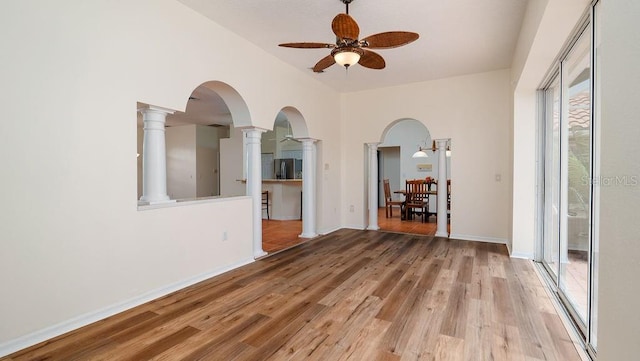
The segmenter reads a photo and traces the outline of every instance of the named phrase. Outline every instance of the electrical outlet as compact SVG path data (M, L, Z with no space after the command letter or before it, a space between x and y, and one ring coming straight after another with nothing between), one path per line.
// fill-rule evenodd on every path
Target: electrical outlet
M222 240L224 241L228 240L228 236L227 231L224 231L222 235Z
M354 205L350 205L349 210L351 213L355 212L355 208Z

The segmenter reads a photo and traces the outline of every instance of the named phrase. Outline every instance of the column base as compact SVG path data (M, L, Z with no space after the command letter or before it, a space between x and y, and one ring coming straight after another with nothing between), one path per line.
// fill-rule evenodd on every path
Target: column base
M174 200L168 199L169 200L164 200L150 201L148 202L150 206L151 205L161 204L170 203L174 203L178 201Z
M140 206L151 205L155 205L172 203L176 203L178 201L169 199L165 200L153 200L155 201L142 200L142 199L138 201L138 205Z
M298 236L300 238L314 238L318 236L318 234L312 233L306 233L308 234L303 233Z
M267 255L268 253L264 251L260 251L262 252L254 253L254 259L256 259L256 260L263 257Z
M443 232L437 231L435 234L436 237L443 237L448 238L449 236L450 235L446 232Z
M375 231L380 229L379 226L375 225L377 226L369 226L365 229Z

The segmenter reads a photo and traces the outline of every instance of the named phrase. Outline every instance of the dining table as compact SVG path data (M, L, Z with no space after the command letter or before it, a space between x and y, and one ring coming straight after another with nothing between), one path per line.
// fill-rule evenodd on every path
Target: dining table
M435 190L429 190L422 193L422 194L428 197L432 195L437 196L437 191ZM404 201L401 207L401 220L406 220L405 212L405 208ZM406 200L406 190L396 190L392 192L395 194L400 194L404 196L405 202ZM428 217L431 215L436 215L436 212L431 212L427 211L426 216Z

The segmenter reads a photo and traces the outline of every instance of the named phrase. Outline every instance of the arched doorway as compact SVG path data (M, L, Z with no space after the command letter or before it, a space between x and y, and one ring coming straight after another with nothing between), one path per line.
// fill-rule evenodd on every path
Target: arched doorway
M308 137L308 132L305 121L301 113L295 107L283 107L275 117L273 129L262 134L261 150L262 172L262 191L263 195L262 214L262 245L264 250L270 253L291 247L315 236L315 191L312 187L315 183L314 176L315 160L315 140Z
M415 119L403 118L390 123L383 132L375 153L370 152L370 156L377 156L377 175L376 179L378 203L377 221L379 229L398 232L435 235L437 230L437 181L441 172L439 150L427 127L421 122ZM405 217L404 206L399 204L405 200L406 180L420 180L428 183L427 187L432 192L424 197L428 205L423 209L416 209L417 217ZM446 175L445 195L448 201L448 194L450 175L450 152L446 152L444 168ZM386 199L389 195L396 205L386 209ZM389 189L386 194L384 184L385 179L389 182ZM415 152L422 150L420 156L414 157ZM447 214L447 223L449 218Z

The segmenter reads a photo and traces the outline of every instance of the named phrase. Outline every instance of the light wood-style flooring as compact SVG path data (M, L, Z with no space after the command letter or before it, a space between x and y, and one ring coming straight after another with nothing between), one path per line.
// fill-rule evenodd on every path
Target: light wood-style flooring
M378 208L378 225L381 230L394 232L425 235L435 235L436 230L437 228L436 217L432 215L423 222L420 216L417 216L410 220L402 220L401 217L400 212L395 206L391 217L387 218L385 212L385 208Z
M272 220L262 219L263 237L263 250L269 253L277 252L299 244L308 240L308 239L298 237L302 232L302 220L296 220L284 221L278 220ZM386 218L384 208L378 208L378 223L380 230L394 232L425 235L435 235L436 229L436 218L432 215L428 221L423 223L419 217L413 220L401 220L399 210L395 208L392 217Z
M272 220L262 219L262 246L264 251L271 253L279 251L296 245L307 240L298 236L302 233L302 220L290 220L286 221L276 220Z
M444 238L373 231L339 230L104 320L14 354L2 360L354 360L554 360L571 361L580 359L533 268L531 261L509 258L505 245L449 240Z

